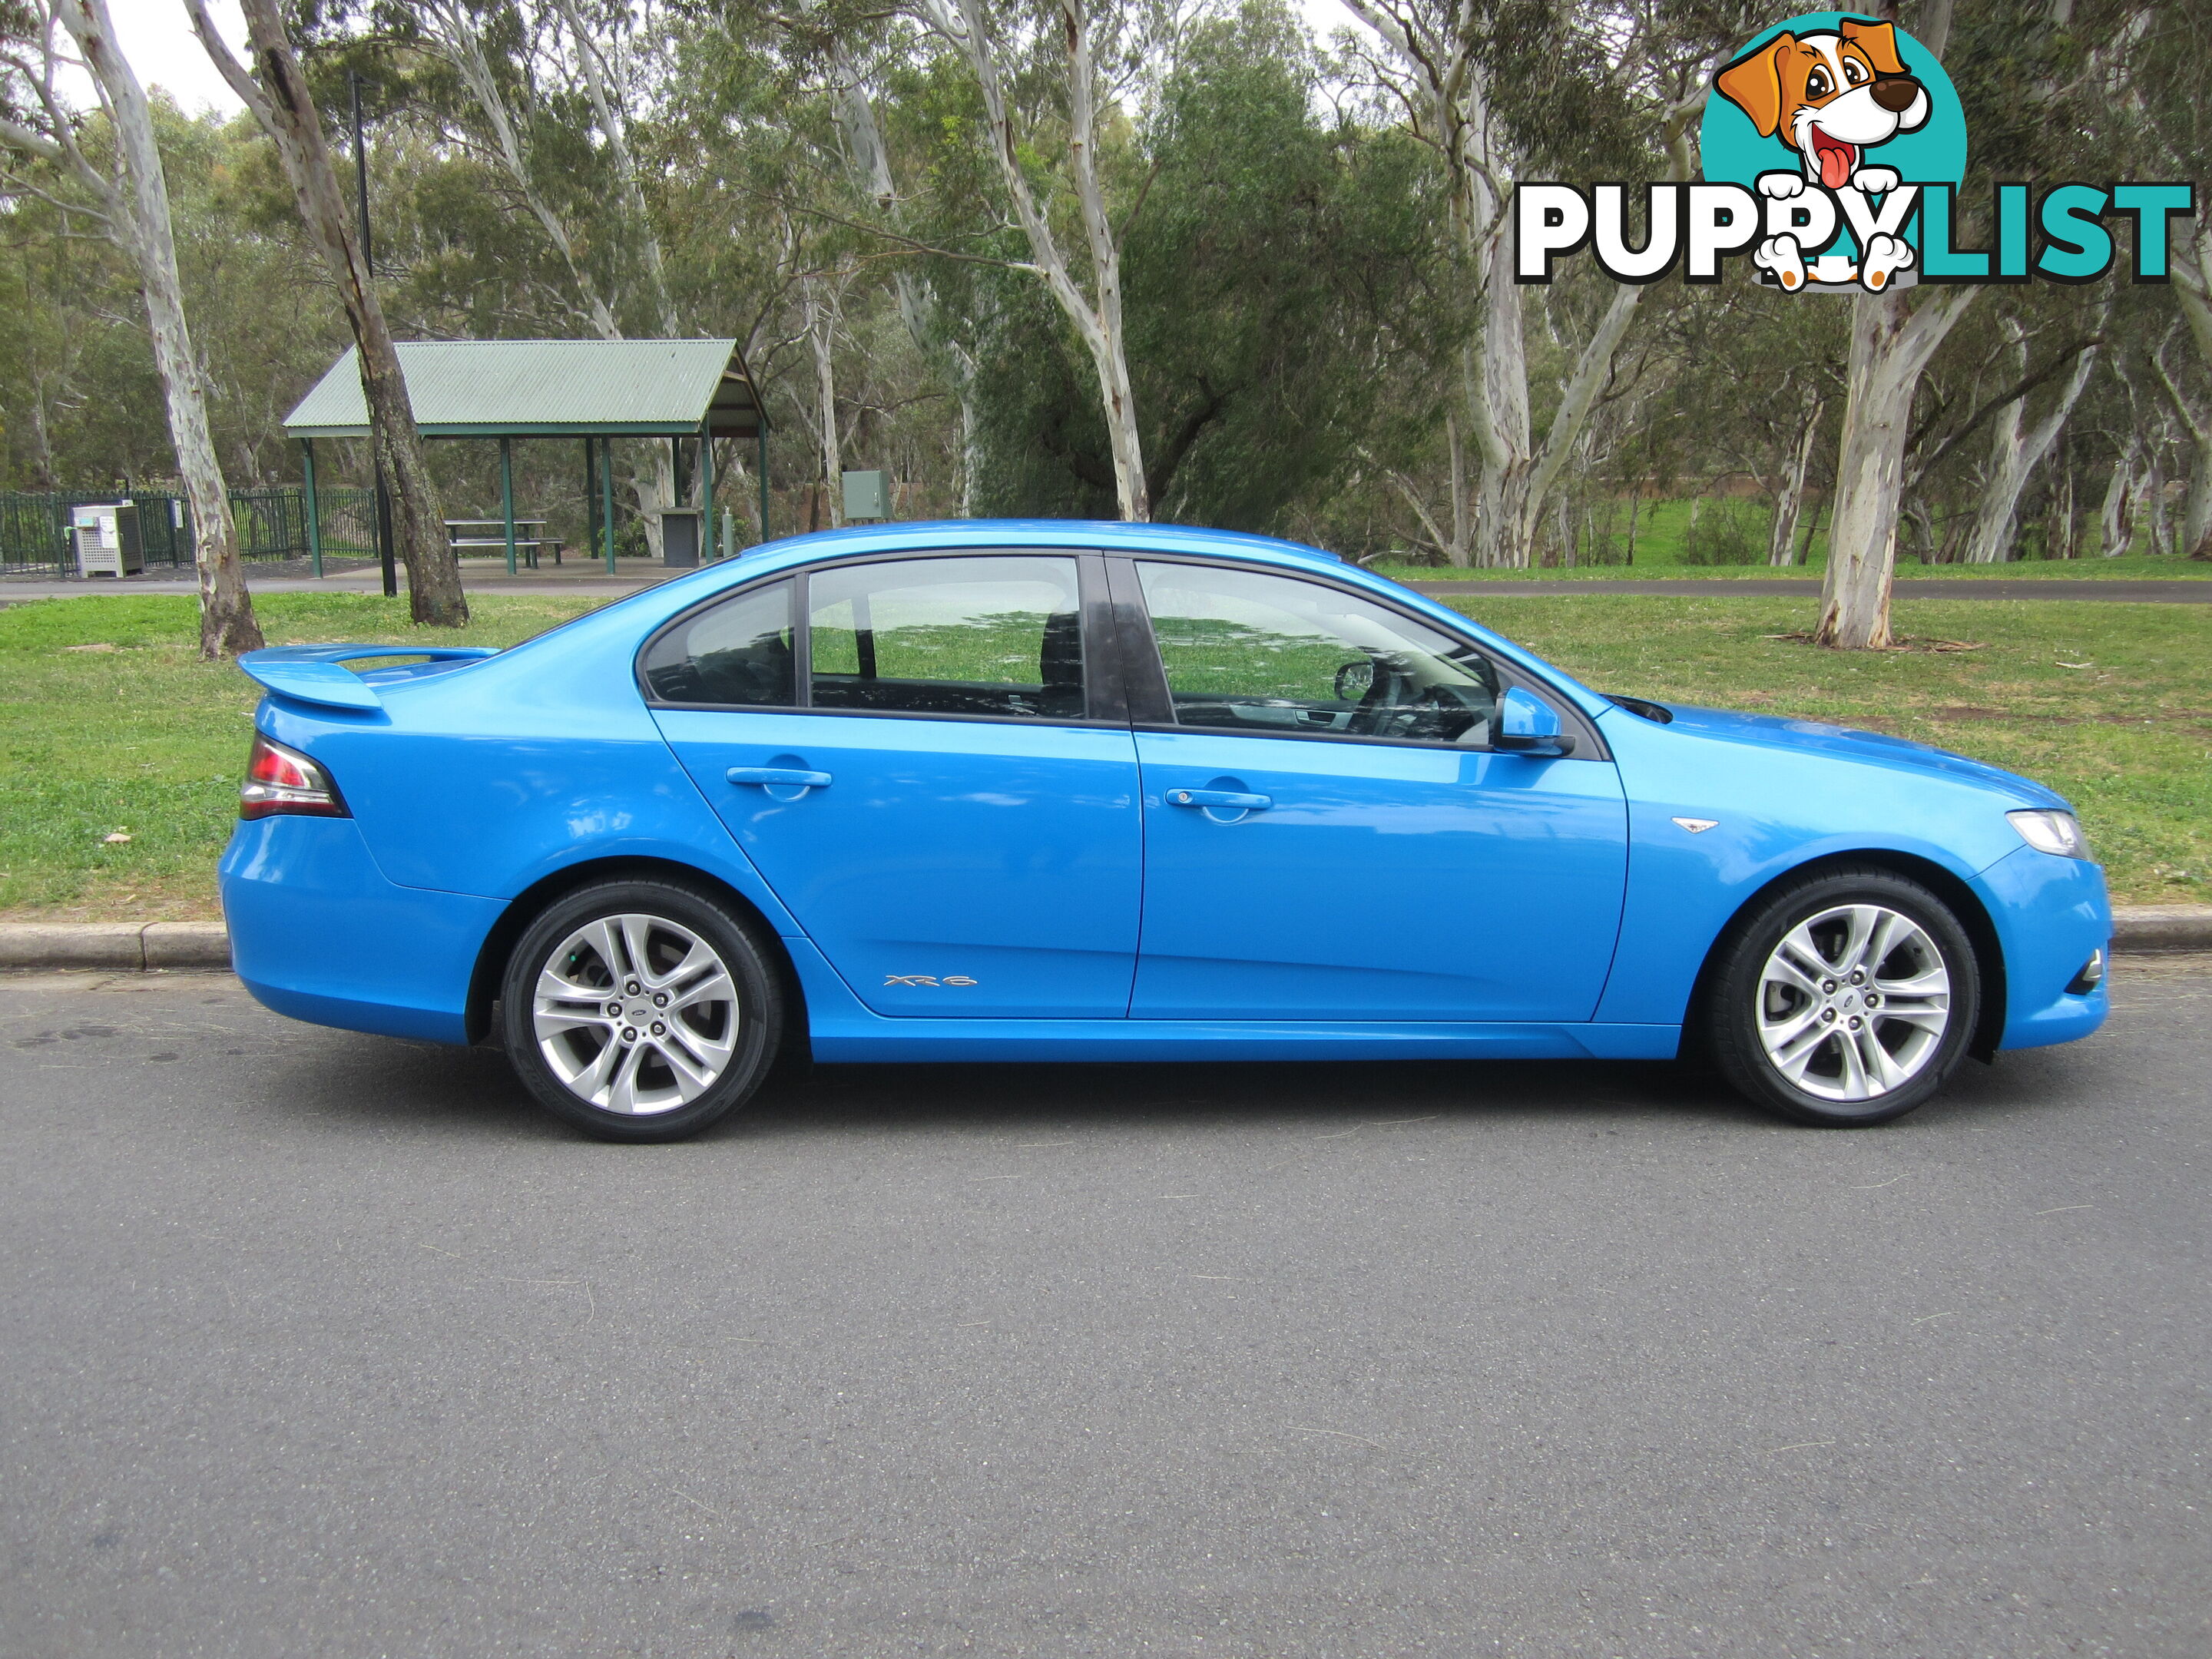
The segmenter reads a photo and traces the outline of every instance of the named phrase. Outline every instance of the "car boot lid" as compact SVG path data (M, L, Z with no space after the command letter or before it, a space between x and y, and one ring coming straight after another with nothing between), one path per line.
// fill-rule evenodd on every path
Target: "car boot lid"
M495 647L352 643L263 649L239 657L239 668L269 691L298 702L340 709L374 711L382 706L378 687L446 670L496 654ZM359 673L346 665L353 661L405 659L404 663Z

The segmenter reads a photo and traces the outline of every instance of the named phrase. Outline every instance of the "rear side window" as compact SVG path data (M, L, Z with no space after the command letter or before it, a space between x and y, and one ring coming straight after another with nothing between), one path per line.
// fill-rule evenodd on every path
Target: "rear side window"
M890 561L817 571L811 578L808 606L811 706L815 708L1000 718L1082 719L1085 713L1078 563L1073 557L1005 556Z
M655 696L666 702L733 706L792 707L796 702L793 641L793 583L786 580L744 592L696 615L655 641L643 664L645 678Z

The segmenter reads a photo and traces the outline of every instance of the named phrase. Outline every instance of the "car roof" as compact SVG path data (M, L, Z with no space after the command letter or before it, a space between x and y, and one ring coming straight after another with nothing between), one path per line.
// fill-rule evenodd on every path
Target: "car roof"
M1290 541L1250 533L1165 524L1055 520L953 520L854 526L785 538L742 551L732 562L750 577L772 569L846 556L952 546L994 549L1043 548L1155 553L1181 551L1342 574L1347 565L1334 555Z

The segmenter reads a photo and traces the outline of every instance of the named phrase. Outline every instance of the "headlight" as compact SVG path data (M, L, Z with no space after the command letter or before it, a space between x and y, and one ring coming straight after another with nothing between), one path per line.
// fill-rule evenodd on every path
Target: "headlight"
M2048 854L2076 859L2087 859L2089 855L2088 846L2076 818L2071 812L2050 810L2023 810L2008 812L2006 816L2024 841L2033 848Z

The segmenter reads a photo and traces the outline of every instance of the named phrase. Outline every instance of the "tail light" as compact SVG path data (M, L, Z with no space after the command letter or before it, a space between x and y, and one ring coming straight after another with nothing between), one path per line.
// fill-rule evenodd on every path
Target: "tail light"
M257 734L250 755L246 776L240 790L240 817L247 821L283 815L346 817L350 815L336 787L322 767L303 754Z

